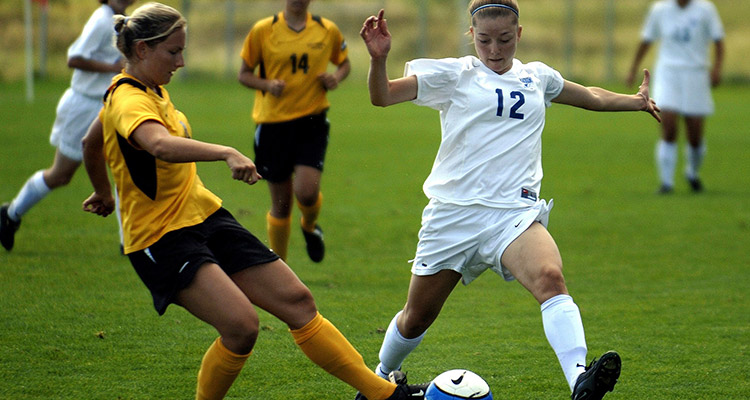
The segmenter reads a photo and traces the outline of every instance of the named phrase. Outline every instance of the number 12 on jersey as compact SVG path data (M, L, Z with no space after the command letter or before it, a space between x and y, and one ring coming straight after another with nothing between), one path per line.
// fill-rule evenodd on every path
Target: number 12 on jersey
M516 99L515 103L511 106L510 111L509 118L518 119L524 119L524 114L517 111L525 102L525 97L523 93L519 91L513 91L509 93L511 99ZM504 107L504 97L503 90L498 88L494 91L497 93L498 103L496 115L502 118Z

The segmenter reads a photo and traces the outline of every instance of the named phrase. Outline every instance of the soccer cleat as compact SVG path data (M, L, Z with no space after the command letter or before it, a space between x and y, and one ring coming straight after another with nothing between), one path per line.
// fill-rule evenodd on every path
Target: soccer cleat
M306 242L306 249L309 256L312 261L317 263L323 260L325 251L325 247L323 237L323 232L320 226L316 224L315 229L311 232L307 232L303 229L302 231Z
M393 394L385 400L424 400L425 393L427 388L428 384L421 384L415 385L399 384Z
M15 221L11 219L8 215L8 209L9 205L6 203L0 207L0 243L7 251L11 251L14 245L14 236L20 225L21 221Z
M700 179L697 177L692 178L688 177L687 180L693 192L698 193L703 191L703 185Z
M429 382L420 384L415 384L411 385L407 384L407 378L405 373L399 370L389 372L388 380L398 385L396 390L387 400L423 400L427 389L429 385Z
M611 392L619 377L621 369L621 359L618 353L614 351L608 351L601 356L598 360L594 359L578 377L571 397L572 400L601 400L607 392Z
M393 371L388 375L388 380L393 383L398 384L393 394L384 400L423 400L427 389L429 385L429 382L427 383L412 385L407 384L407 379L406 374L401 371ZM355 397L355 400L366 400L368 399L364 396L359 391Z
M657 192L657 194L663 195L667 195L672 193L673 191L673 187L666 184L662 184Z

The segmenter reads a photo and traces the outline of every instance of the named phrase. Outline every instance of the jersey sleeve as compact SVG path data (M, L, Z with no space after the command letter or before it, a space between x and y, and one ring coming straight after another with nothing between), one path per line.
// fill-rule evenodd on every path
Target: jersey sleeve
M80 57L87 59L92 59L97 50L105 46L114 46L106 41L112 40L112 33L114 29L113 21L100 17L101 11L97 10L85 25L80 35L69 48L67 54L67 58Z
M407 62L405 68L404 77L416 75L418 84L417 97L412 102L418 105L427 106L439 110L444 106L450 103L450 98L456 87L463 64L459 59L450 58L446 59L418 59Z
M348 48L347 43L343 35L334 22L330 22L334 43L331 54L330 62L337 66L344 62L348 57Z
M248 67L255 68L260 63L261 59L262 41L261 34L262 30L259 22L250 31L244 40L240 55Z
M148 95L138 88L121 85L112 95L110 106L110 115L114 116L113 126L116 132L125 138L132 144L137 147L136 143L131 140L132 133L143 123L150 120L156 121L166 126L161 116L158 106L150 99ZM185 129L188 134L190 130L186 125Z
M546 108L551 106L551 101L560 94L564 87L564 79L558 71L541 62L532 62L527 65L534 70L534 73L539 80L540 84L544 91L544 100Z
M725 35L724 28L717 9L713 3L707 3L707 10L709 17L709 36L712 40L717 41L722 40Z
M641 32L641 40L648 42L653 42L659 39L661 33L659 28L658 17L660 7L658 3L654 3L650 8L645 18L643 26Z

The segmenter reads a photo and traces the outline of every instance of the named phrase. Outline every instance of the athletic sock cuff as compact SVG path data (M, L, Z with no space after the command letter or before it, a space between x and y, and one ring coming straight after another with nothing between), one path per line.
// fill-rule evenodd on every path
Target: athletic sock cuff
M565 303L569 302L573 302L572 296L565 294L561 294L553 297L545 301L541 306L541 311L544 311L549 308Z

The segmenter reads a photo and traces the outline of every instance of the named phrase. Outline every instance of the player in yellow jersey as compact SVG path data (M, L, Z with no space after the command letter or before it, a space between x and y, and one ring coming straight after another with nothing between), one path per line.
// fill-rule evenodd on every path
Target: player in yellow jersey
M287 0L283 11L257 22L246 37L241 52L242 63L239 74L240 83L256 91L252 116L257 125L254 144L257 168L270 185L271 208L266 218L270 248L286 260L290 234L292 205L295 197L302 214L301 225L308 254L314 262L320 262L324 256L323 232L317 222L322 202L320 186L330 127L326 115L329 105L326 95L327 91L335 89L350 73L347 44L337 26L331 21L307 12L311 0ZM336 66L332 73L328 73L329 63Z
M135 11L131 17L116 17L117 46L128 61L123 73L115 76L105 96L104 106L83 140L83 160L95 191L83 204L84 210L103 216L111 215L115 206L106 166L110 169L116 184L124 231L124 250L137 273L151 292L156 310L161 314L173 303L183 307L198 318L212 325L220 334L204 355L197 379L196 399L222 399L242 369L255 344L259 330L259 318L255 305L286 323L295 342L313 362L374 400L422 399L426 385L409 385L387 381L370 371L359 354L333 324L319 314L311 292L285 263L242 226L221 205L221 200L204 186L196 173L196 161L225 161L234 178L252 185L261 179L253 162L234 148L194 140L186 117L176 110L165 87L176 70L184 65L183 53L186 41L186 22L175 9L158 3L148 3ZM318 398L331 398L330 394L321 394Z

